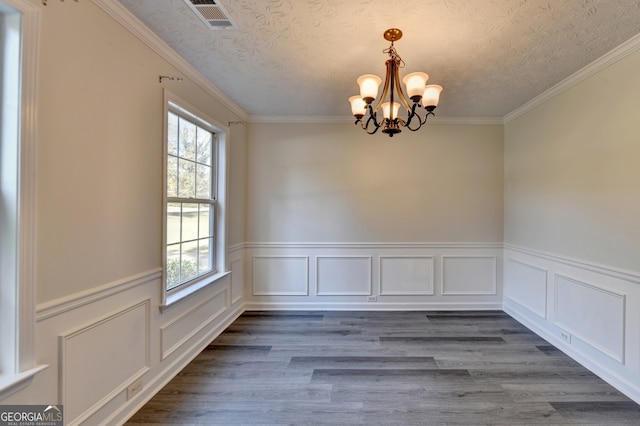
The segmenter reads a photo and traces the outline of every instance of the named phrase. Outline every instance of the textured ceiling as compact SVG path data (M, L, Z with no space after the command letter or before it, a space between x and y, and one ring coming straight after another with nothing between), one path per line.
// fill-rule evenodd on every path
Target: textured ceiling
M561 81L640 32L640 1L624 0L421 0L413 2L390 0L218 0L239 28L210 30L182 0L119 0L122 4L223 92L252 116L299 115L350 116L348 97L359 92L355 79L361 74L372 73L384 77L384 63L387 58L381 51L389 46L382 36L387 28L399 27L405 35L394 45L407 65L400 74L422 70L430 75L429 83L442 85L444 89L436 114L441 117L502 117Z

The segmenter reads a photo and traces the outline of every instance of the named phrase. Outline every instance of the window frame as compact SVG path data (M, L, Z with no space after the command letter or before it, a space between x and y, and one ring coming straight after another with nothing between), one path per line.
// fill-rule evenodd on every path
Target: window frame
M20 15L20 19L19 108L17 127L17 139L18 143L15 159L16 194L12 201L11 210L15 212L15 238L13 246L16 257L14 263L13 279L0 282L4 292L8 291L14 301L13 307L0 311L0 320L5 326L4 330L10 335L7 340L3 340L3 347L0 353L0 400L25 387L30 383L36 373L46 369L49 365L37 365L35 357L35 280L36 164L36 134L37 80L40 22L40 10L26 0L0 0L0 12L3 16L15 14Z
M163 129L163 171L162 188L163 194L162 221L163 225L162 242L162 258L163 274L161 282L162 288L162 297L161 310L197 291L217 281L221 278L229 274L226 253L227 215L226 200L227 196L228 140L229 128L171 92L164 88ZM213 241L212 245L213 253L213 270L173 288L167 290L167 213L168 205L173 198L167 195L168 129L170 112L184 118L213 133L215 138L211 164L212 170L212 193L214 197L213 206ZM189 201L197 202L197 198Z

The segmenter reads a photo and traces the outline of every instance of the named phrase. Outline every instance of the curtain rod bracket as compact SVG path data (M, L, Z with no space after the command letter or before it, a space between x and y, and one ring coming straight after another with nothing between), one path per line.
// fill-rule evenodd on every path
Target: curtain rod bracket
M47 6L47 4L48 0L42 0L43 5L46 6ZM79 2L79 0L75 0L75 2ZM65 1L63 0L59 0L63 2Z
M184 78L175 76L170 76L160 75L159 78L159 83L162 83L163 79L169 79L167 80L182 82Z

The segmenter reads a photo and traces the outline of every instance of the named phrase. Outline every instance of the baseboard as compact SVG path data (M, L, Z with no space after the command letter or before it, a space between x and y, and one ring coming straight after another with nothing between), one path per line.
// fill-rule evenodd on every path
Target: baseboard
M282 310L289 311L293 310L300 311L432 311L481 310L502 310L502 303L489 302L487 303L474 302L470 303L457 303L453 302L449 303L436 302L430 303L383 303L379 302L363 303L292 303L266 302L248 302L244 305L246 311L271 311Z
M640 387L636 384L632 383L596 362L584 354L575 350L570 346L565 345L563 341L552 331L545 327L541 320L537 321L527 316L525 312L520 312L517 306L511 305L506 300L502 311L504 311L526 327L553 345L574 360L589 370L639 404L640 404Z
M519 321L636 402L640 403L640 375L637 364L640 341L640 313L637 309L640 300L637 286L640 282L640 273L594 262L509 244L505 244L503 255L504 261L503 286L504 292L503 309Z

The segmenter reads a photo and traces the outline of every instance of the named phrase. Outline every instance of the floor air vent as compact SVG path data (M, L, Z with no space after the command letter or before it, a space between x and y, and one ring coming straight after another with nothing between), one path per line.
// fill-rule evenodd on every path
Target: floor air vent
M205 24L209 29L236 29L237 27L220 4L219 4L214 0L184 0L185 2Z

